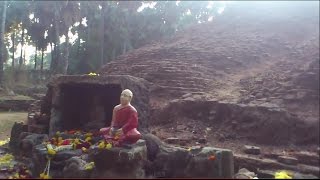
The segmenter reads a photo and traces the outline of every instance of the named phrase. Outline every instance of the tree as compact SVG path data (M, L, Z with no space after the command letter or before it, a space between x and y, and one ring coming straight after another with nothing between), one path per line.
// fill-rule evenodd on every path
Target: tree
M11 36L12 44L12 65L13 69L14 67L15 59L14 61L15 57L14 54L15 56L15 32L13 32Z
M25 36L24 38L25 34L25 29L22 28L22 32L21 39L22 37L21 44L21 49L19 63L19 68L20 70L23 62L22 57L23 59L23 52L24 42Z
M4 83L3 72L3 65L5 60L4 59L4 53L5 49L4 42L5 24L6 20L7 1L4 1L2 5L1 21L0 36L0 87L3 87Z
M36 46L35 54L34 61L34 70L38 69L37 68L37 55L38 47Z
M51 52L50 71L54 74L60 73L64 74L69 73L85 73L89 71L95 71L104 64L114 59L118 56L129 51L140 47L150 42L171 36L190 25L206 21L216 13L214 8L210 9L207 8L208 2L196 2L182 1L178 3L174 1L143 2L135 1L94 1L90 2L82 1L34 1L24 2L10 1L8 4L6 26L5 32L11 37L12 45L10 51L14 60L15 54L15 47L19 42L35 46L34 64L33 69L41 68L41 64L46 64L47 55L42 55L49 43L51 47ZM154 3L154 8L146 8L142 11L138 12L137 10L141 5L146 3ZM69 35L71 33L78 36L75 43L71 44ZM60 42L60 37L65 37L65 43ZM23 61L20 54L20 67ZM81 22L86 19L86 23ZM28 17L32 14L33 18Z
M61 16L60 16L62 24L61 25L61 30L66 39L66 45L64 46L63 57L61 60L61 64L60 71L62 74L66 74L67 72L69 61L69 50L70 46L69 41L69 28L73 26L74 23L80 20L80 11L79 6L77 2L68 1L63 5L62 3L61 11Z

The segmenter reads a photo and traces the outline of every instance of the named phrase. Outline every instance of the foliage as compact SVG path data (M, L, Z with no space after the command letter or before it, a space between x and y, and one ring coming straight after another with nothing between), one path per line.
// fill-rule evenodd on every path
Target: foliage
M150 1L146 2L142 1L62 1L9 1L7 13L5 32L5 43L8 50L5 59L10 59L9 55L13 56L17 49L17 45L25 41L26 45L37 47L38 52L36 58L33 52L27 67L28 69L35 67L39 69L41 62L41 53L46 50L49 45L53 48L50 54L44 54L44 69L49 68L53 74L58 73L79 74L88 73L96 70L106 63L112 61L118 56L129 51L140 47L153 41L172 36L177 32L193 24L207 21L209 17L217 15L217 8L222 6L216 1L214 8L207 8L209 2L205 1L194 2L190 1L182 1L178 3L175 1L162 1L154 2ZM141 6L148 4L153 4L153 8L146 7L141 11L137 11ZM22 38L22 31L26 28L26 35ZM75 36L74 41L70 42L70 38ZM61 37L64 37L65 42L61 43ZM36 66L32 65L37 62Z

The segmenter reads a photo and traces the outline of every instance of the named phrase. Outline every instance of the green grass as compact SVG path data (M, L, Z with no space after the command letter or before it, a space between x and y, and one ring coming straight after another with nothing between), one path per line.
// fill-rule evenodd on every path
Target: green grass
M0 96L0 101L3 100L35 100L33 98L26 96L21 95L18 95L14 96Z
M8 136L10 136L11 130L12 127L15 122L26 122L27 118L27 113L25 112L0 112L0 140L1 140L5 138Z

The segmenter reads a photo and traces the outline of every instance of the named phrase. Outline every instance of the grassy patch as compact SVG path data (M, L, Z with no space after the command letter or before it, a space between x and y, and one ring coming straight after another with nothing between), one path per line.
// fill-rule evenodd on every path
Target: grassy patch
M8 100L34 100L34 99L28 96L18 95L14 96L0 96L0 101L3 100L1 101Z
M0 112L0 137L4 137L9 134L10 136L11 129L14 123L17 122L26 122L27 117L27 113L25 112ZM0 138L1 141L4 138Z

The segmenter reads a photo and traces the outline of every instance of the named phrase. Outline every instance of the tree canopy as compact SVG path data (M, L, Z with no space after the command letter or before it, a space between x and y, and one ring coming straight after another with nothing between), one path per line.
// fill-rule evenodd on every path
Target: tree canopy
M52 74L62 73L63 74L79 74L94 71L106 63L113 60L118 56L129 51L140 47L152 41L158 40L162 38L169 37L190 25L210 21L213 17L218 15L218 10L225 5L220 2L199 1L195 2L189 1L98 1L1 1L0 3L2 38L4 39L2 47L0 64L11 62L11 67L16 68L27 67L41 70L45 67L49 68ZM24 59L27 53L29 62ZM34 48L33 52L29 52L31 47ZM33 66L25 66L27 63ZM0 72L3 68L0 65Z

